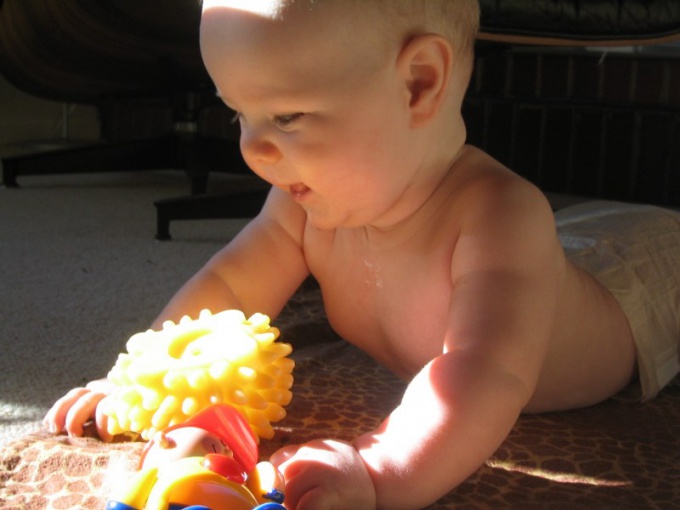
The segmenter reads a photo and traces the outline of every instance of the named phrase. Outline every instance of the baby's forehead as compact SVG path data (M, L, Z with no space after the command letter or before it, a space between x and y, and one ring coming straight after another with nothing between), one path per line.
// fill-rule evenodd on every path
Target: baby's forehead
M346 28L350 29L356 34L361 25L360 21L370 19L367 26L372 28L373 33L380 23L386 21L385 9L378 8L376 0L364 0L360 1L352 0L203 0L203 14L218 9L230 11L236 15L248 15L288 26L289 25L308 23L323 25L328 22L334 27L339 29ZM341 22L351 22L348 26Z
M365 20L353 20L337 18L332 9L326 12L320 6L309 10L297 9L284 13L278 18L273 19L267 15L259 14L257 8L241 9L229 7L229 3L237 3L237 0L209 0L204 8L201 26L201 45L205 57L225 61L229 59L243 66L278 63L288 68L303 70L309 62L315 67L332 65L338 68L351 63L346 71L353 69L359 70L372 60L384 57L383 49L387 47L387 42L371 23Z
M284 7L291 2L284 0L201 0L202 7L204 11L210 9L219 7L240 10L244 12L249 12L262 15L273 16Z

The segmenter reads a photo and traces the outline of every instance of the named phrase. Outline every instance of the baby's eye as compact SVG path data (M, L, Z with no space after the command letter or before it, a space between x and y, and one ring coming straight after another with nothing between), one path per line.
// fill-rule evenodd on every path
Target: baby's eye
M274 117L274 122L281 128L285 128L289 127L296 121L303 117L305 113L290 113L292 114L278 115Z

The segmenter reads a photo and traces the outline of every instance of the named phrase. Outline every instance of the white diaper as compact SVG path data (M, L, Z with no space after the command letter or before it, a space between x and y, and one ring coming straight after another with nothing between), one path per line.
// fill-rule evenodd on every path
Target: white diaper
M616 298L629 320L637 350L637 360L643 400L652 398L680 372L680 213L652 206L596 201L565 208L555 213L559 237L568 258L597 278Z

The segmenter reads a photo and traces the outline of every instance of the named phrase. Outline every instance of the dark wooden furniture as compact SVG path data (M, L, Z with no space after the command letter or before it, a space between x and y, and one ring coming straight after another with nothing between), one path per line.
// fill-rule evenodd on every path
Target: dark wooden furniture
M680 2L673 0L480 0L482 19L475 72L464 107L470 140L547 191L603 198L680 206L680 51L677 46L658 46L680 39ZM259 210L269 188L255 179L218 195L205 195L209 171L247 172L227 120L230 114L214 97L213 88L201 62L198 45L200 6L196 0L166 0L162 4L123 0L0 0L0 71L18 87L45 98L97 104L102 116L104 141L93 146L2 158L4 185L16 185L17 176L41 173L184 167L191 179L191 195L156 202L159 239L170 239L169 226L172 220L251 216ZM139 123L122 120L120 104L125 104L147 122L154 104L162 112L161 135L132 137ZM631 47L627 54L593 47Z
M16 187L21 176L43 174L179 168L187 171L193 194L205 191L208 173L215 170L247 171L236 144L205 132L200 125L206 109L220 105L200 56L198 33L201 7L198 1L165 0L161 3L130 0L5 0L0 3L0 72L16 87L35 96L58 101L91 104L98 108L102 127L101 140L95 143L69 143L62 147L32 147L2 157L2 184Z

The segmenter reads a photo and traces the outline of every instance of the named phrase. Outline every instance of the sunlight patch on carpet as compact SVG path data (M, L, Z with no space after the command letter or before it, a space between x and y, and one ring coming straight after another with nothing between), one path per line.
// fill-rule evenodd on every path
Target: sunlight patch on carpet
M613 480L609 480L598 477L593 477L576 473L550 471L542 468L525 466L509 461L490 459L485 463L492 468L512 472L516 472L561 483L574 484L581 484L606 487L618 487L631 485L629 481Z

